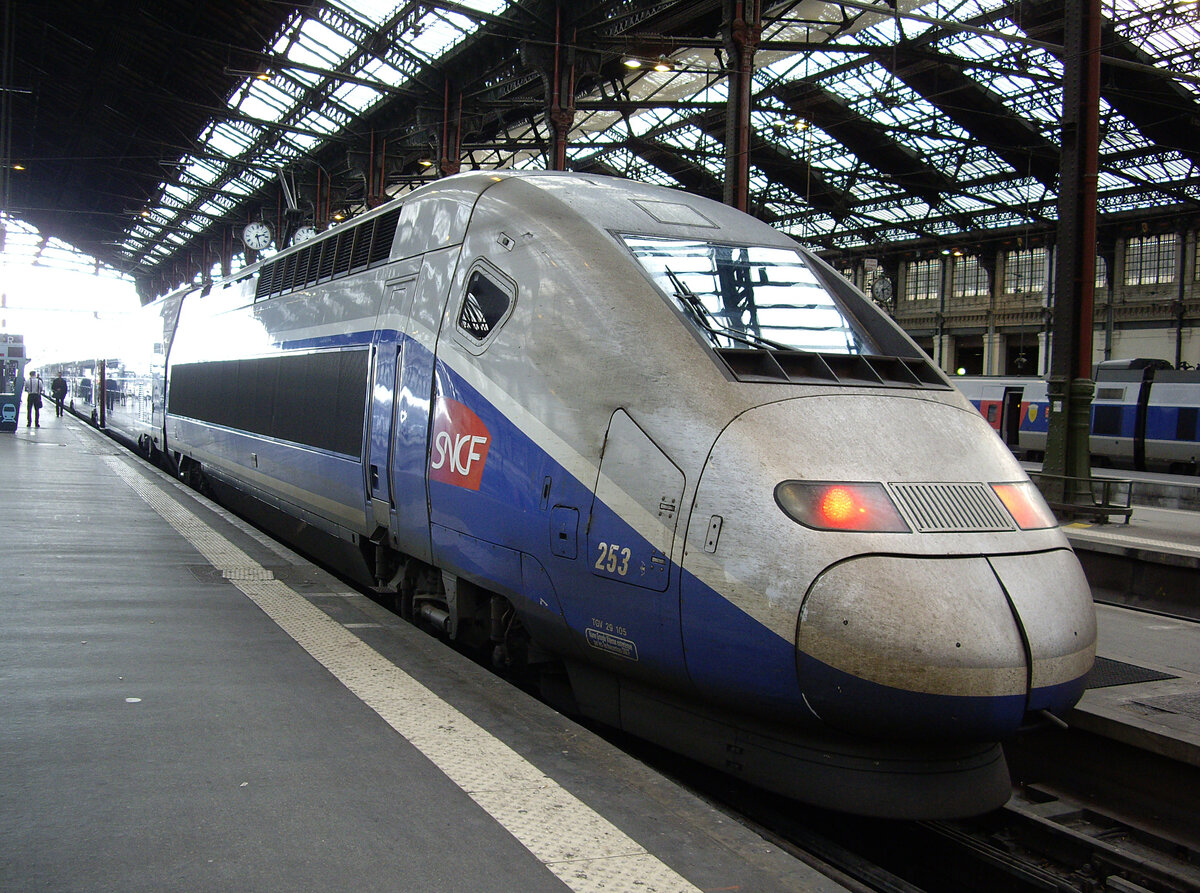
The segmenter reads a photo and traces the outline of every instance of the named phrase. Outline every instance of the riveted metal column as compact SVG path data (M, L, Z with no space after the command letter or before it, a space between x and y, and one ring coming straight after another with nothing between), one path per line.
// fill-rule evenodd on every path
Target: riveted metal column
M553 146L551 164L551 170L565 170L568 138L575 116L575 85L574 48L562 46L561 5L556 11L556 26L553 68L548 115L553 132Z
M227 226L222 230L221 237L220 260L222 278L229 278L232 273L232 259L234 238L232 230Z
M1064 0L1064 69L1061 166L1051 373L1048 388L1050 415L1044 470L1048 475L1045 489L1052 503L1092 502L1090 485L1068 485L1067 480L1088 481L1091 473L1089 447L1091 400L1095 385L1090 376L1093 345L1093 306L1095 275L1101 0Z
M754 57L761 35L761 0L726 0L725 11L724 38L730 67L726 132L726 171L724 193L724 202L746 213L749 209L749 180Z
M456 87L452 88L450 81L446 79L443 114L443 125L440 150L439 170L443 177L459 173L461 165L461 136L462 92Z

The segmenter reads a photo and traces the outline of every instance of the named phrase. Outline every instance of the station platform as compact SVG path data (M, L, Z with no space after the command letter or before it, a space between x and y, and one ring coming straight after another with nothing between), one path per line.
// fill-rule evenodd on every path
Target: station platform
M422 633L74 418L43 412L41 428L0 435L0 561L4 610L0 640L0 890L372 890L837 891L845 888L590 733ZM1100 663L1092 686L1068 720L1200 765L1200 623L1100 605ZM1112 534L1152 538L1183 530L1182 522L1165 515L1152 525L1135 514L1131 526L1107 525Z
M1073 544L1105 548L1112 551L1133 549L1148 554L1170 555L1191 566L1200 567L1200 511L1160 508L1135 504L1128 524L1102 524L1079 522L1066 524L1063 529Z
M600 739L412 627L78 421L43 411L40 428L0 434L0 597L0 889L17 891L477 891L840 891L844 888Z
M1097 605L1098 637L1097 659L1083 697L1066 719L1069 724L1200 769L1200 622L1112 605Z
M1114 524L1079 522L1064 524L1063 528L1083 567L1097 602L1142 608L1193 620L1200 620L1200 511L1162 508L1135 504L1128 523Z

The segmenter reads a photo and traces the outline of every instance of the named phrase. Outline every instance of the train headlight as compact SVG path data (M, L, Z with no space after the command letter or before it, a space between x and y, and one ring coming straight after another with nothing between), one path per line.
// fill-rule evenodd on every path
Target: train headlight
M1026 530L1058 527L1057 520L1034 484L1027 482L993 483L992 488L1019 527Z
M799 523L811 529L866 532L909 532L910 528L904 521L881 483L784 481L775 488L775 501L787 515Z

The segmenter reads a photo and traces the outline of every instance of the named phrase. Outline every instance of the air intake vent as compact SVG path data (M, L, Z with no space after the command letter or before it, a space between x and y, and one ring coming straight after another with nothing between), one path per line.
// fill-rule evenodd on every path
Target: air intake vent
M903 513L919 532L979 532L1012 530L1013 525L989 487L982 483L892 483L889 487Z
M255 300L260 301L312 286L322 282L389 262L401 209L397 208L350 227L341 228L337 234L308 243L302 248L263 265L257 282Z
M947 387L941 376L924 359L909 357L883 357L745 348L718 348L716 352L739 381L771 383L836 384L858 386L909 387Z

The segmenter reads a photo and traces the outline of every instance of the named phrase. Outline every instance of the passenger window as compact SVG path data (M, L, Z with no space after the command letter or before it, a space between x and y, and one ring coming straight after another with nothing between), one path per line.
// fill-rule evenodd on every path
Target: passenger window
M484 342L493 330L497 328L504 319L512 303L512 299L508 291L496 283L483 272L477 270L470 275L458 321L458 326L467 336L480 343Z

